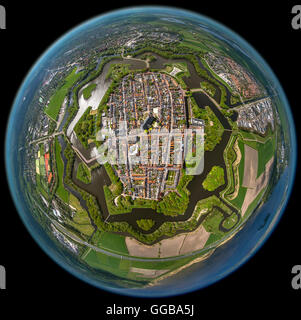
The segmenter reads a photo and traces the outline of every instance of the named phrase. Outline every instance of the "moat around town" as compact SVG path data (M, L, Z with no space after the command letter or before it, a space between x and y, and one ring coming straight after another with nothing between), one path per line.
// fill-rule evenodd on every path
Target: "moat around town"
M204 167L202 174L194 177L187 187L190 193L190 200L187 208L184 214L173 217L164 215L163 213L159 213L152 209L146 208L133 208L131 212L118 215L110 215L106 203L103 186L110 184L110 179L103 167L92 171L91 183L87 184L76 178L77 169L81 160L77 157L73 169L72 178L74 183L79 187L96 197L98 203L104 220L108 222L118 222L125 221L137 229L137 220L142 219L153 219L155 223L152 228L146 231L141 230L142 233L151 233L167 221L185 221L190 218L198 201L214 195L218 197L220 193L228 183L227 175L225 175L225 183L213 191L205 190L202 186L203 181L210 171L212 167L217 165L222 167L226 173L226 168L223 155L231 134L231 127L227 119L207 95L202 92L194 92L193 96L199 107L203 108L208 105L221 123L224 129L220 143L216 146L214 150L205 152ZM182 78L189 89L198 88L203 78L199 76L191 62L184 59L167 59L153 53L148 53L155 56L156 60L150 63L150 69L164 69L166 64L178 63L181 62L187 64L190 76ZM141 61L129 59L114 59L106 64L99 78L102 83L105 83L106 74L112 64L129 64L131 70L137 70L145 67L145 63ZM91 145L89 149L85 149L77 139L73 139L73 143L78 150L84 155L86 159L89 159L93 145ZM80 194L67 186L64 186L72 193L79 198L82 205L88 210L86 205ZM61 154L66 168L67 162L64 153L64 149L65 143L61 136L59 140L63 148ZM219 101L221 93L217 86L214 100ZM225 203L233 211L237 213L236 208ZM206 218L206 214L198 222L198 226ZM227 95L227 99L230 99L230 93L226 85ZM229 215L219 208L224 215L225 220ZM156 239L156 242L168 237L164 236ZM222 225L223 220L220 225L220 229L224 230ZM200 67L204 67L199 60ZM236 223L240 222L238 213L238 218ZM179 230L178 234L185 231Z

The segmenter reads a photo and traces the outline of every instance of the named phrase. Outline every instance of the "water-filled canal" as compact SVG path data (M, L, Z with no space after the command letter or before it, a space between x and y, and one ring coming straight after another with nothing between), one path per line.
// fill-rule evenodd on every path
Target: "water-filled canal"
M190 192L190 199L189 204L184 214L175 217L167 216L161 213L158 213L152 209L148 209L134 208L132 212L119 215L112 215L110 216L106 205L103 187L110 184L110 180L104 168L101 167L92 171L92 178L90 184L86 184L78 180L76 177L77 168L80 160L77 156L73 169L72 180L77 186L95 196L100 207L103 218L109 222L126 221L136 229L137 225L136 220L143 219L151 219L155 221L154 226L148 231L138 230L144 233L150 233L157 229L161 224L167 221L185 221L190 218L198 201L213 195L219 196L220 191L222 191L228 183L226 174L225 175L225 184L221 186L212 192L206 190L201 186L204 179L210 171L213 166L217 165L222 167L226 173L226 166L224 162L223 154L231 135L231 126L225 117L208 97L208 96L201 92L197 92L192 94L200 108L209 106L222 124L225 130L224 131L220 143L215 147L214 151L206 151L204 158L204 169L201 175L195 176L193 180L189 183L187 188ZM151 68L162 69L165 63L180 62L186 62L191 77L182 77L189 88L198 88L203 80L197 73L192 63L183 59L165 59L155 54L157 59L151 63ZM143 66L136 60L117 59L110 62L105 67L100 77L105 77L105 73L111 63L129 63L131 69L139 69ZM73 138L73 144L89 159L91 149L85 150L77 140ZM80 194L69 187L64 186L79 199L82 206L87 209L86 205ZM66 167L67 161L63 154L65 143L62 137L58 137L62 147L62 158ZM198 220L200 225L204 217ZM165 237L161 237L158 241Z

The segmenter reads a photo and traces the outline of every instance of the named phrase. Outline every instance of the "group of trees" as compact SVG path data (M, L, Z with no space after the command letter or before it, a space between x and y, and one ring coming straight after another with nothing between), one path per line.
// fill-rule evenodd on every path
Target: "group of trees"
M117 63L115 64L111 64L109 69L106 75L106 80L109 79L115 80L117 81L125 76L129 73L129 64Z
M156 57L150 53L145 53L143 54L142 54L139 58L143 60L148 60L150 62L156 61Z
M139 219L141 220L136 220L137 225L143 230L147 231L151 229L154 226L155 222L154 220L150 219Z
M193 179L194 176L186 175L184 170L182 170L182 175L179 181L176 192L174 191L168 193L162 200L158 202L157 208L157 212L163 213L164 215L171 216L176 216L180 214L184 214L186 210L189 203L189 197L190 193L187 187L188 183Z
M83 91L83 95L85 100L87 100L91 97L92 93L95 89L97 85L94 83L92 83L86 87Z
M203 109L198 106L194 98L192 96L191 98L191 104L194 117L205 121L205 142L204 147L205 151L210 151L214 150L215 146L220 143L223 133L224 129L222 125L212 110L207 106Z
M89 106L80 119L77 123L74 128L74 130L78 138L81 142L84 147L88 149L88 145L89 139L95 139L96 123L96 116L90 114L92 108L90 107Z
M216 89L215 86L210 83L211 82L206 81L202 81L201 83L201 87L212 97L214 97L215 93L216 93Z

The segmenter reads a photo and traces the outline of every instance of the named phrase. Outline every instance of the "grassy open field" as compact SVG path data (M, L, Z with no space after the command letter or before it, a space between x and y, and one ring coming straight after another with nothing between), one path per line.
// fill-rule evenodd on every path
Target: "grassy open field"
M271 159L275 152L276 148L276 137L274 136L270 136L270 137L266 139L265 143L263 143L255 141L251 141L245 140L244 143L257 150L258 152L258 164L257 177L258 177L264 172L265 168L265 166L270 159Z
M222 225L223 225L223 227L229 230L230 229L237 223L238 219L238 218L237 214L233 213L232 215L225 219Z
M92 241L96 245L101 248L105 248L122 254L128 254L128 250L126 245L125 242L125 237L121 235L116 234L107 232L97 231L93 237Z
M202 184L205 190L213 191L217 189L217 188L225 183L224 174L224 169L218 166L214 166L208 174Z
M95 268L105 270L109 272L122 277L126 277L131 279L148 278L143 276L143 274L138 274L133 271L132 268L142 269L149 270L160 270L168 272L175 270L181 267L186 265L195 259L207 253L209 251L205 251L197 256L193 256L180 259L176 260L167 261L163 261L159 259L151 262L145 261L137 261L122 259L111 257L102 253L90 249L84 253L83 258L89 265Z
M87 236L91 236L94 230L87 212L80 204L79 200L72 194L70 192L69 198L69 202L70 206L76 210L76 211L72 219L68 219L67 223L82 234Z
M206 52L210 51L210 48L204 43L205 42L195 38L193 34L191 32L184 30L182 30L178 33L180 33L183 35L184 39L181 43L180 46L185 46L197 51Z
M48 116L54 120L57 120L58 115L65 98L69 90L76 82L81 75L81 73L76 73L77 68L75 68L65 79L64 83L54 94L50 99L50 101L48 105L45 110L45 112Z
M118 258L114 258L116 257L109 256L100 252L96 252L95 250L90 250L84 259L87 264L94 268L104 270L114 274L118 276L125 277L127 276L129 268L125 267L121 268L121 261L123 261Z
M37 173L36 178L37 189L45 199L48 199L48 195L49 196L46 190L48 189L45 188L45 184L44 182L45 178L39 174L38 175Z

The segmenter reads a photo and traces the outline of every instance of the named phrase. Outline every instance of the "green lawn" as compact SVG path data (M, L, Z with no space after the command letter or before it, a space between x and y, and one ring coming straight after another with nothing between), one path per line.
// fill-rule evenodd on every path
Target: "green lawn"
M48 105L45 110L45 112L48 116L54 120L57 120L58 115L65 98L70 88L76 83L78 79L81 75L81 73L76 73L77 68L76 68L65 78L64 83L54 94L50 99L50 101Z
M213 191L215 190L222 185L225 184L224 173L224 169L218 166L214 166L208 174L206 178L203 182L202 184L204 188L205 189L209 191Z
M58 181L56 193L65 203L69 203L69 193L64 187L63 183L63 179L64 165L61 156L61 144L60 146L57 136L55 139L55 153L57 169L57 177Z

